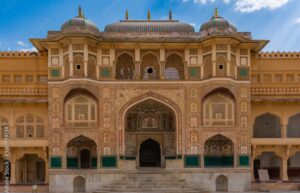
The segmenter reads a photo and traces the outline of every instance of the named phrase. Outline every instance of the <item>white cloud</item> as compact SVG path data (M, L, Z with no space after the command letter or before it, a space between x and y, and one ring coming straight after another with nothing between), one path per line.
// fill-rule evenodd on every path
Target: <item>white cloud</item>
M228 4L233 3L236 11L245 12L252 12L257 11L263 9L269 9L271 10L279 8L285 5L291 1L293 0L193 0L194 3L199 3L203 4L210 3L217 1L221 1L226 4ZM184 2L191 1L189 0L181 0Z
M26 47L27 45L22 41L17 41L17 45L21 46L22 47Z
M31 48L20 49L19 51L26 52L37 52L37 49L35 47L31 47Z
M296 18L295 18L293 22L297 24L300 24L300 17Z
M235 6L235 10L237 10L243 12L252 12L263 9L271 9L271 10L282 7L283 6L289 2L291 0L236 0Z

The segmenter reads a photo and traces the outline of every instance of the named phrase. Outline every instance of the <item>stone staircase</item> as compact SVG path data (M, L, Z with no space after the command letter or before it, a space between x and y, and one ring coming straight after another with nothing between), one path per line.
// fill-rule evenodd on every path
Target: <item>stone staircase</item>
M209 192L199 188L187 183L187 181L183 178L181 178L175 174L151 173L137 173L133 174L129 174L119 180L117 180L111 184L105 185L99 189L94 191L93 193L205 193Z

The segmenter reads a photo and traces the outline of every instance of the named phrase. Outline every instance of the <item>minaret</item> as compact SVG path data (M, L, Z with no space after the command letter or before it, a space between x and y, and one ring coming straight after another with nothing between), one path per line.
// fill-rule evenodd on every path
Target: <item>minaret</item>
M128 10L126 10L125 16L125 20L128 21L129 17Z
M151 19L150 9L149 11L148 9L148 13L147 18L149 22Z
M172 11L170 9L169 14L169 20L172 21Z
M80 18L84 18L84 16L81 6L79 4L78 11L78 16L76 17Z
M216 7L214 13L214 18L217 18L218 16L218 9Z

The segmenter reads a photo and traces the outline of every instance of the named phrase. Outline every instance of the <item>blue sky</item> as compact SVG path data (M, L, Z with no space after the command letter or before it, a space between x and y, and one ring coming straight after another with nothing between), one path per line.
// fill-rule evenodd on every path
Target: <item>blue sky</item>
M214 8L218 7L220 15L228 20L236 26L239 31L251 31L254 39L266 39L271 41L263 51L300 51L300 0L0 0L0 51L8 50L12 51L19 50L33 50L32 46L28 40L30 38L41 38L45 37L48 30L59 30L62 24L67 20L77 15L77 9L79 4L81 5L87 18L96 23L102 32L106 24L112 23L124 18L125 11L128 10L130 19L146 19L148 9L151 10L151 19L163 19L168 17L168 10L173 10L173 18L194 25L197 32L202 23L206 21L212 16Z

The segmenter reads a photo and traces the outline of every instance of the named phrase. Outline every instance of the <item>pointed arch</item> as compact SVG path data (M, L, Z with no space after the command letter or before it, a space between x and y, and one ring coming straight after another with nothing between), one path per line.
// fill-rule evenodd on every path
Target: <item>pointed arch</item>
M119 120L119 125L121 133L119 133L119 145L119 153L125 155L126 145L125 146L126 136L125 130L126 120L126 116L129 109L134 106L147 100L153 100L164 105L172 110L174 114L174 122L175 126L176 126L174 139L175 143L175 147L174 151L177 153L181 153L182 149L182 141L178 141L183 139L180 137L182 134L182 125L181 127L182 121L181 116L181 112L179 108L175 103L170 100L169 99L157 94L151 92L134 98L128 102L120 109L119 114L120 115Z
M160 64L158 56L154 53L152 52L148 52L144 54L141 59L140 73L142 81L143 80L159 80L160 78Z
M175 52L175 53L170 54L166 59L165 70L165 79L168 80L179 80L184 79L184 61L182 57L182 56Z
M236 123L235 119L235 114L236 108L235 99L232 93L228 90L224 88L217 88L212 91L205 96L204 97L202 102L203 112L203 125L208 127L215 126L213 127L228 126L234 126Z
M45 125L43 120L41 117L31 114L26 114L22 116L21 116L16 119L16 137L19 138L44 138L45 136Z
M84 75L84 57L82 53L76 53L78 54L74 54L73 59L73 76L76 77L83 77Z
M228 179L227 177L223 175L219 175L216 179L216 183L215 181L216 187L216 191L227 192L228 192Z
M205 141L204 148L204 152L205 156L204 159L204 163L205 167L233 167L234 163L234 145L232 141L228 138L220 134L218 134L211 137Z
M73 193L82 193L86 192L86 181L84 177L80 176L76 176L73 180Z
M291 118L290 116L288 120L287 131L287 137L292 138L300 138L300 113L296 113L298 114L292 115Z
M122 79L131 80L134 78L135 68L134 58L129 54L126 52L125 52L121 54L117 57L116 66L116 79Z
M253 130L253 137L256 138L280 138L281 136L281 120L279 116L272 113L266 112L268 113L265 113L256 117L254 121Z

